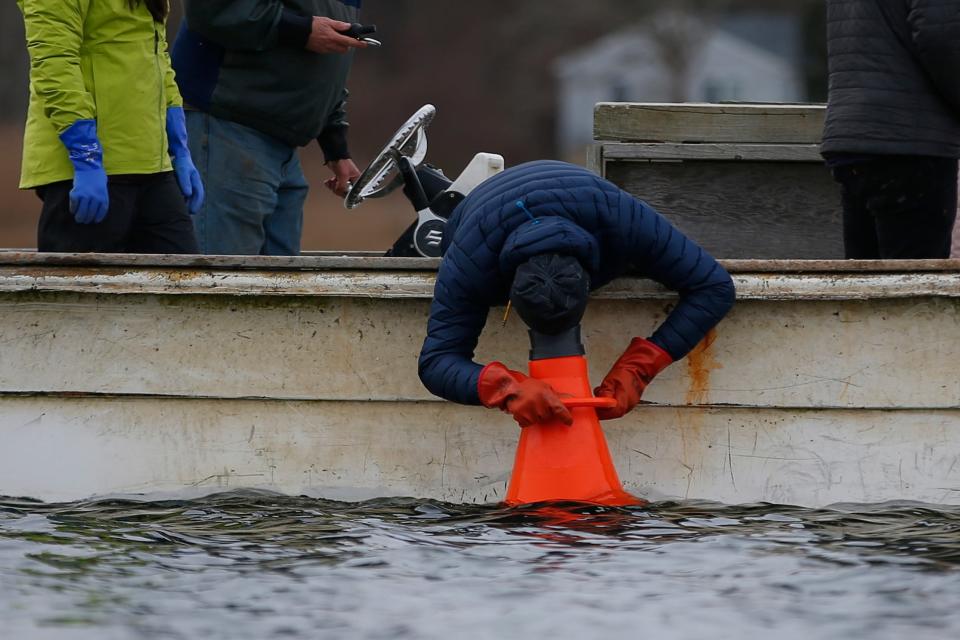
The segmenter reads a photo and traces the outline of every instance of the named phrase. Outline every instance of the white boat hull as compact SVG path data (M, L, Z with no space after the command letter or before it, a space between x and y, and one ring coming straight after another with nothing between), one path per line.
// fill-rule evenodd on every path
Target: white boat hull
M255 258L238 265L214 259L168 259L149 267L136 259L75 258L59 265L49 257L9 254L0 261L0 494L58 501L117 494L200 493L248 487L336 498L406 495L457 502L497 502L504 494L518 433L509 417L486 409L453 405L432 397L421 387L415 371L432 289L432 261L308 258L279 262ZM811 506L891 500L960 504L960 263L945 262L890 265L730 262L741 299L709 343L662 374L647 391L646 404L625 418L604 425L622 479L629 490L647 498L701 498L733 503L765 501ZM647 335L663 318L674 295L644 280L623 279L596 294L583 325L593 380L599 380L632 335ZM495 309L477 356L524 367L527 348L524 328L515 316L503 327Z

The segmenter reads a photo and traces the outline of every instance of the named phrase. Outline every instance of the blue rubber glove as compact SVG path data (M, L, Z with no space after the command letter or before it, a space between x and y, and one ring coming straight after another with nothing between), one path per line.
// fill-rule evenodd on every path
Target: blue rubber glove
M78 224L93 224L101 222L106 216L109 208L109 198L106 173L103 167L103 151L97 136L96 121L92 120L77 120L59 136L68 151L69 158L74 167L73 187L69 195L70 210Z
M166 118L166 130L168 138L169 148L176 178L181 191L187 201L189 211L192 216L199 211L203 203L204 197L204 189L200 175L192 160L187 142L185 115L183 107L168 107Z

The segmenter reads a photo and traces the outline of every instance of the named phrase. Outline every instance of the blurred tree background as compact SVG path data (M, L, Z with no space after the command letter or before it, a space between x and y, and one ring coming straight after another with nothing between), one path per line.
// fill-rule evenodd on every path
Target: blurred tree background
M438 115L430 129L428 160L453 177L478 150L503 154L509 166L533 159L563 156L558 143L557 60L616 31L650 22L665 3L646 0L572 0L532 1L488 0L482 3L454 3L444 0L365 0L362 21L377 24L384 47L357 52L350 82L351 149L360 168L378 152L389 135L416 109L427 102L437 105ZM14 2L0 2L0 149L0 247L33 247L40 203L33 194L17 191L29 72L21 17ZM321 185L327 175L319 149L315 145L302 150L304 166L313 187L307 206L303 249L308 250L385 249L414 217L400 193L348 213ZM823 0L674 0L668 7L702 19L705 24L736 14L766 15L790 19L801 35L798 68L807 101L825 101L826 83ZM685 60L685 41L671 32L659 32L674 55L669 59ZM172 42L182 14L179 0L173 0L169 26ZM583 163L582 152L563 159Z

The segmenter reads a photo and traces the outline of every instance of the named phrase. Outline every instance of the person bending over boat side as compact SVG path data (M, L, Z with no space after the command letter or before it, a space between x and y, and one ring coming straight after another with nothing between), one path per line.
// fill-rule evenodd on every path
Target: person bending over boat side
M168 0L17 0L24 19L30 63L30 100L25 136L20 188L36 190L43 203L38 232L39 251L78 252L198 253L196 242L187 207L194 213L203 201L203 187L187 146L185 118L166 47L165 24L168 11Z
M510 301L535 332L549 335L577 323L586 305L588 293L628 271L651 278L680 293L678 304L650 338L634 337L595 392L597 396L616 398L616 407L597 411L601 419L619 418L636 406L649 382L668 365L688 354L726 314L736 298L733 283L725 269L648 205L583 168L557 161L537 161L511 168L481 184L456 208L448 223L425 341L419 359L419 374L424 385L435 395L458 403L494 407L510 413L521 427L556 419L569 423L572 418L550 386L495 362L483 366L473 362L474 351L491 307Z

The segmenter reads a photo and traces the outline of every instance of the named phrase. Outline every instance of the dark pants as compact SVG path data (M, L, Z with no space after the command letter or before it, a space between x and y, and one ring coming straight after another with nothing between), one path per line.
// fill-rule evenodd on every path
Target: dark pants
M297 149L252 128L197 111L187 110L186 117L190 150L206 189L206 199L194 219L199 246L203 253L222 255L299 255L304 215L303 209L309 188L301 167Z
M843 220L845 254L848 259L904 259L949 258L951 249L951 235L956 216L958 167L957 159L920 156L888 156L838 166L833 169L833 175L842 186Z
M77 252L191 254L199 253L192 222L187 212L185 201L172 172L140 176L111 176L108 183L109 209L104 220L96 224L78 224L69 209L69 193L72 188L72 181L52 183L38 188L37 192L43 203L38 229L38 250L44 252Z

